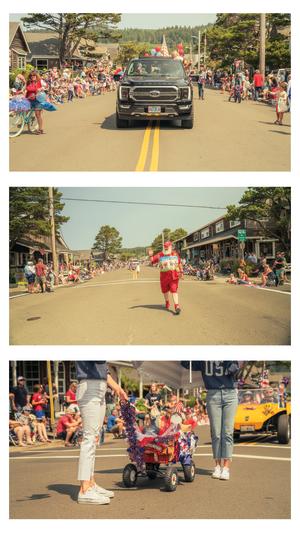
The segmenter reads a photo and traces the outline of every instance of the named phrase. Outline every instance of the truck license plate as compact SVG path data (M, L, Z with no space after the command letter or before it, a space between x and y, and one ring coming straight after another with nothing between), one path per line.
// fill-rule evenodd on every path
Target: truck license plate
M253 432L255 431L255 427L253 426L241 426L240 429L241 432Z
M148 113L161 113L161 106L148 106Z

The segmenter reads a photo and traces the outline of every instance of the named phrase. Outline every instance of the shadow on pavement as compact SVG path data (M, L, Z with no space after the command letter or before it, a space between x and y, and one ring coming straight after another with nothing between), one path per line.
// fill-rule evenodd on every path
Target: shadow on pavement
M54 491L58 493L58 494L62 494L70 496L73 501L77 501L78 491L79 491L79 487L78 485L64 484L51 484L53 485L48 485L48 490Z
M101 129L110 130L116 130L122 132L122 131L127 132L131 130L145 130L149 123L146 119L145 121L133 120L131 121L131 125L127 128L122 129L116 128L115 119L115 113L103 119L105 120L101 123L94 123L100 126ZM181 129L181 124L177 119L172 121L164 121L160 122L160 130L168 130L173 131L171 130ZM153 117L152 121L154 124L157 120Z
M25 502L38 500L50 498L50 495L48 494L43 493L39 494L33 494L27 498L15 500L18 502Z
M291 133L277 130L268 130L273 133L278 133L278 134L291 136Z
M138 305L130 307L129 309L133 309L142 308L149 309L158 310L162 311L167 312L166 308L162 305L154 304L148 304L146 305ZM175 315L175 314L176 313L169 309L168 312Z
M271 121L272 122L266 121L258 121L259 123L269 125L274 125L276 126L275 122ZM284 124L281 126L291 128L291 125L288 124Z

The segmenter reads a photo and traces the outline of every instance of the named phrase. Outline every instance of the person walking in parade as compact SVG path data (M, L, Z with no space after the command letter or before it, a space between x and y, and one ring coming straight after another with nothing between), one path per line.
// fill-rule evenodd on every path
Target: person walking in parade
M180 314L181 310L179 306L178 291L179 279L183 276L181 260L175 249L174 251L171 241L166 241L163 247L163 251L154 255L153 250L149 249L149 256L153 265L158 264L160 271L160 280L161 290L164 296L166 309L170 310L170 300L169 293L172 294L175 310L175 314Z
M127 396L123 389L116 383L109 373L106 361L76 361L76 370L78 382L77 392L76 396L82 420L83 430L83 438L81 443L78 470L78 479L80 482L80 490L78 496L78 503L83 504L90 504L101 505L110 503L110 498L114 497L114 493L97 485L94 476L96 446L103 423L106 409L105 398L106 391L108 387L116 393L121 400L128 400Z
M230 479L230 464L232 460L233 444L234 420L238 404L237 385L237 375L240 367L238 361L192 361L192 369L201 372L207 394L206 400L207 404L207 411L210 423L213 456L215 463L215 467L212 474L212 478L227 481ZM182 366L186 367L186 362L181 362Z

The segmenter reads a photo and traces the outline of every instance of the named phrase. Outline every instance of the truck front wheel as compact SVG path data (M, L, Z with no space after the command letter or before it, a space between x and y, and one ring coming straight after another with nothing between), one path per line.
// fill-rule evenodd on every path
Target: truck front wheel
M129 120L125 119L121 119L118 114L117 112L116 114L116 127L119 128L128 128L129 126Z
M188 119L182 119L181 122L181 127L184 129L192 129L194 124L194 118L192 114Z

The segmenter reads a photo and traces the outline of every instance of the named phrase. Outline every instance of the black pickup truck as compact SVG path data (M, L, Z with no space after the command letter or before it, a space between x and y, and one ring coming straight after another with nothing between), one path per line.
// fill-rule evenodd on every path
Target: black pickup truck
M180 120L182 128L193 129L193 87L185 72L181 61L167 57L145 57L137 59L133 59L130 61L118 88L116 111L116 128L127 128L132 120L149 120L155 118L162 120Z

